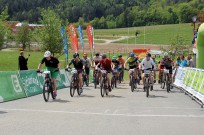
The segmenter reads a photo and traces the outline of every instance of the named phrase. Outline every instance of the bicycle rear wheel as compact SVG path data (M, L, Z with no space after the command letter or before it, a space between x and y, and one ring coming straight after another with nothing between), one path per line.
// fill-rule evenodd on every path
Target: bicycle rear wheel
M161 86L162 89L164 89L166 84L165 77L166 76L162 75Z
M82 92L81 91L79 88L79 85L77 88L77 92L79 96L80 96Z
M86 80L85 84L86 82L86 86L89 86L89 80L87 76Z
M149 97L149 86L144 87L146 88L146 97Z
M56 99L56 95L55 97L53 92L55 92L53 90L54 86L50 86L51 90L51 92L50 92L53 100Z
M166 85L167 89L168 94L170 90L170 84L169 75L167 75L167 87Z
M111 80L111 88L114 89L115 81L114 75Z
M50 87L50 86L49 82L45 82L43 86L43 96L46 103L49 99Z

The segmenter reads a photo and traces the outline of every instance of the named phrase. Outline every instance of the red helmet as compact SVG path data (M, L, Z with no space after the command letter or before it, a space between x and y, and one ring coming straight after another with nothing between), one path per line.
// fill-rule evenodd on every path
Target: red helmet
M86 57L88 56L87 53L84 53L83 56Z

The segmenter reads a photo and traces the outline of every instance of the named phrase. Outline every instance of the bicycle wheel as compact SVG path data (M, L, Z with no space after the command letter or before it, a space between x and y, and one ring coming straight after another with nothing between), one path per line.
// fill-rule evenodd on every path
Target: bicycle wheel
M98 82L96 74L94 74L94 88L96 89L97 88L97 84Z
M166 84L165 76L163 75L162 75L161 88L164 89Z
M115 76L115 83L114 81L115 85L114 83L116 89L117 87L117 80Z
M119 83L123 82L122 81L122 72L120 72L119 77Z
M101 96L104 97L105 89L104 91L105 85L104 80L102 79L100 88L101 90Z
M149 95L149 87L150 86L146 85L146 97L150 96Z
M77 92L80 97L81 94L81 89L80 91L79 86L77 86ZM79 85L79 84L78 83L78 85Z
M114 75L111 80L111 88L114 89L115 81Z
M53 89L55 87L50 85L51 91L52 92L50 92L53 100L56 99L56 98L53 93L54 92ZM53 84L52 83L52 85L53 85Z
M134 92L134 85L135 81L133 76L131 76L131 91Z
M73 77L70 84L70 96L73 97L75 92L75 89Z
M88 85L89 87L89 80L87 76L86 78L86 83L85 81L87 87Z
M50 86L49 82L45 82L43 86L43 96L46 103L49 99Z
M167 75L167 87L166 85L167 89L168 94L170 90L170 84L169 75Z

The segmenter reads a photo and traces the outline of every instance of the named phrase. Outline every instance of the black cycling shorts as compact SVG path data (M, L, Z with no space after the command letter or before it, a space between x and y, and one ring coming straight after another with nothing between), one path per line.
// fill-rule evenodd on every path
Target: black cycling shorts
M129 66L129 69L133 69L137 68L136 64L135 66Z
M86 67L85 68L85 72L88 76L90 72L90 68Z

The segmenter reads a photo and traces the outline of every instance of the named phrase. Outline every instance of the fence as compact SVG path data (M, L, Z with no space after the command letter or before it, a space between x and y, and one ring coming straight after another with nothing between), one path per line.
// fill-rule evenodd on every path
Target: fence
M0 71L0 102L4 102L22 98L33 96L39 94L43 93L42 92L44 80L44 74L37 74L36 70L29 70L25 71L8 71L10 72L4 71ZM62 89L68 87L69 87L71 77L71 73L69 72L65 72L65 69L61 69L60 72L60 73L56 79L57 85L57 89ZM92 81L92 72L91 70L90 77L90 81Z

